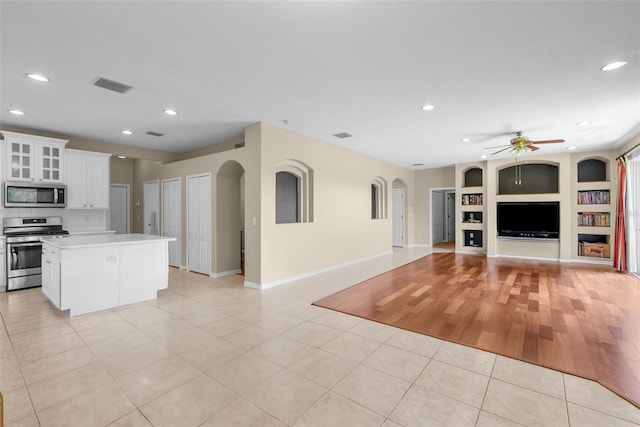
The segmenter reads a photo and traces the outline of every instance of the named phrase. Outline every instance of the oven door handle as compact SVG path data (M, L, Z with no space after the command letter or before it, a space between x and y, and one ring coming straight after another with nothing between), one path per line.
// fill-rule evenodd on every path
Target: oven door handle
M13 249L19 247L39 246L43 245L42 244L42 242L16 242L14 243L8 243L8 246L12 247L10 248Z

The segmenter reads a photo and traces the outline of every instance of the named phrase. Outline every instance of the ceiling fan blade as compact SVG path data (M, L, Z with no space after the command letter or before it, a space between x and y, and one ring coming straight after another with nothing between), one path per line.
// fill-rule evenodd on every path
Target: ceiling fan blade
M511 146L507 146L509 147L504 148L501 150L497 151L493 153L490 154L493 155L494 155L510 149L511 149Z
M513 130L508 132L494 133L485 133L479 132L481 133L473 132L469 133L470 137L474 143L480 143L494 139L507 136L512 136L516 134Z
M539 150L539 147L533 146L534 145L530 145L526 147L531 151L534 151Z
M499 146L485 147L483 148L485 149L493 149L497 148L510 147L511 145L512 144L504 145L504 144Z
M555 139L553 140L548 140L534 141L530 141L531 143L536 144L556 143L561 143L566 141L563 139Z

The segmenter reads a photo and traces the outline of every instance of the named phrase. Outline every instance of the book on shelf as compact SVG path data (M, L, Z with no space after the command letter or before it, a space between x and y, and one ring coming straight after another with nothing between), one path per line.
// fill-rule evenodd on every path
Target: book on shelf
M591 191L578 191L578 204L610 204L610 190L593 190Z
M462 197L462 204L465 205L482 205L483 203L482 198L483 200L483 198L482 194L464 194Z
M606 212L578 212L578 226L597 227L610 227L610 213Z

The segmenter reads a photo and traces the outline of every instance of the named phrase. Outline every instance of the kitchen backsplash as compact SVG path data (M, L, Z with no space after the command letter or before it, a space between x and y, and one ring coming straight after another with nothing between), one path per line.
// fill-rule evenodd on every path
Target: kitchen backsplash
M107 229L108 214L108 210L71 209L49 208L2 208L0 211L0 219L7 217L30 217L61 216L63 219L63 228L71 232L86 231L99 231Z

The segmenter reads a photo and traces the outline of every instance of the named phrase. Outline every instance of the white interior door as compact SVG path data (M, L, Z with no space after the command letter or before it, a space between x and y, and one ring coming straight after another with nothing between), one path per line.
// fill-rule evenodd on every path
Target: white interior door
M191 271L210 274L211 270L211 181L210 175L187 176L187 269Z
M117 234L125 234L129 233L130 225L129 189L129 185L117 184L110 185L109 198L110 224L109 228L116 231Z
M181 178L174 178L172 179L166 179L162 181L162 188L163 192L162 203L162 235L170 237L175 237L176 241L169 242L168 247L168 253L169 265L180 267L181 261Z
M432 191L432 205L431 209L432 227L432 246L444 241L445 237L444 205L444 191Z
M393 188L393 202L392 210L393 208L392 229L392 245L398 247L404 247L405 245L404 231L405 205L405 192L404 188Z
M153 180L151 181L147 181L143 183L143 210L144 234L157 235L159 234L158 224L159 208L159 180Z

